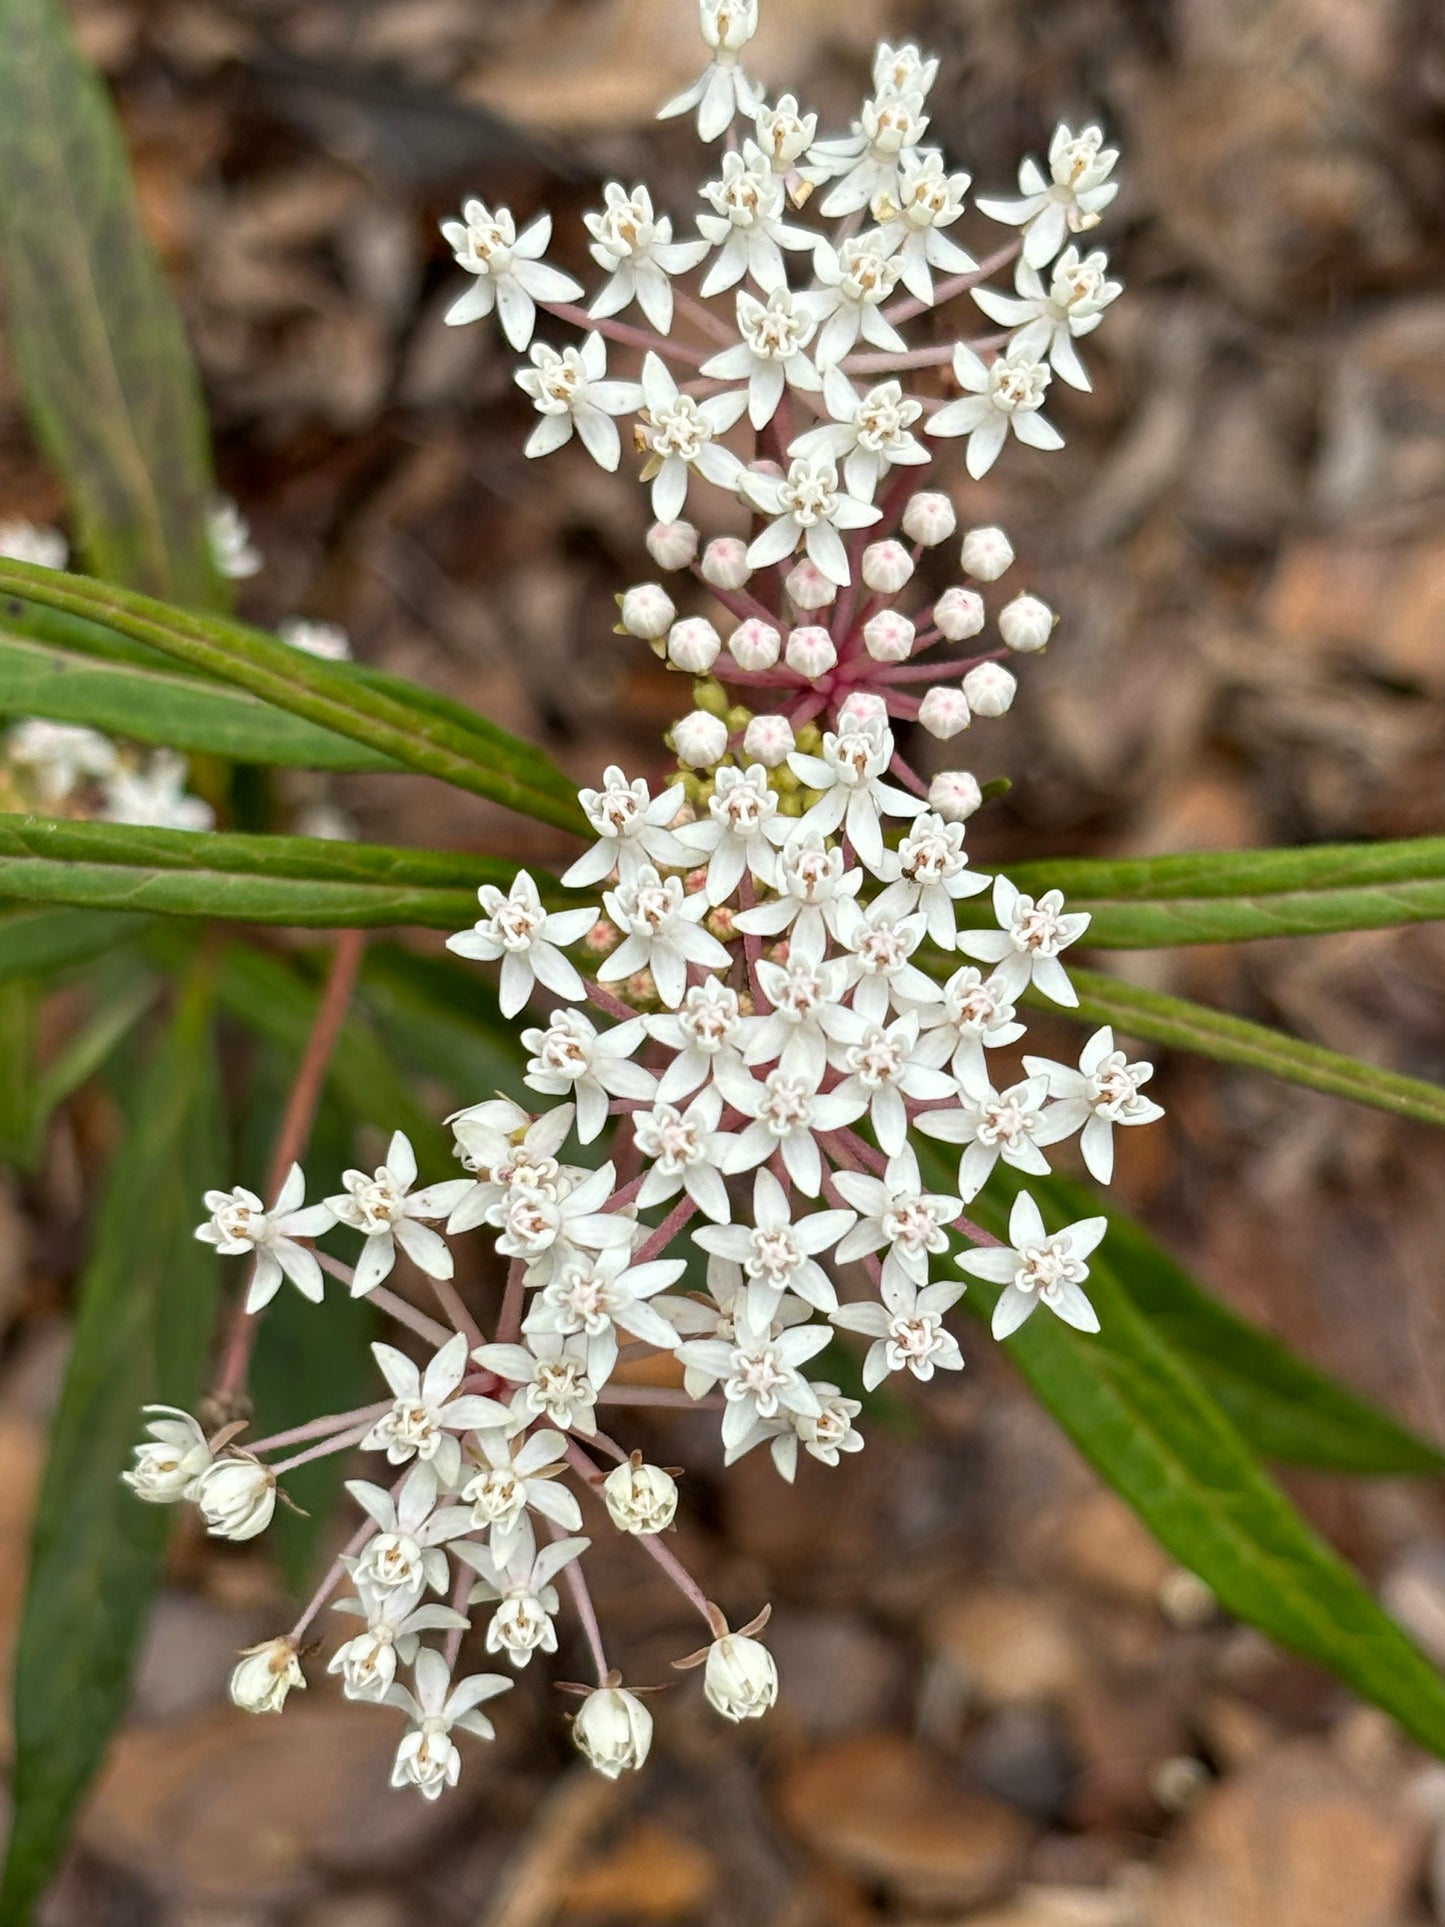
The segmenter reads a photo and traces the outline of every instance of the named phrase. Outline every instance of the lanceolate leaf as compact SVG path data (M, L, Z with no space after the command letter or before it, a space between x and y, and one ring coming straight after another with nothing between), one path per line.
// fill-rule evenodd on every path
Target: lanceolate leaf
M135 938L152 920L143 914L95 912L69 908L24 907L0 911L0 984L24 976L51 976L55 971L107 954Z
M119 1478L142 1428L141 1405L157 1400L193 1409L216 1305L217 1269L214 1253L193 1238L198 1193L226 1166L217 1133L221 1102L209 1037L209 991L192 981L162 1047L144 1077L103 1197L40 1499L28 1591L16 1654L14 1820L0 1910L0 1927L21 1927L55 1867L74 1813L124 1709L136 1643L160 1575L170 1510L141 1504Z
M139 221L122 136L105 92L76 50L59 0L0 0L0 283L4 289L6 334L37 435L62 477L78 517L83 550L96 571L191 605L214 604L221 595L206 539L206 506L211 487L206 429L198 386L176 310Z

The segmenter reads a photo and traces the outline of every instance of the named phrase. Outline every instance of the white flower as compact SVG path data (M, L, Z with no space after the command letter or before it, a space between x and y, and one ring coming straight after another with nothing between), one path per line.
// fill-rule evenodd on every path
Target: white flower
M542 417L526 443L524 454L533 458L548 454L571 440L574 429L591 456L604 470L617 470L622 446L614 416L641 407L641 387L636 383L606 379L607 344L599 333L587 334L580 349L569 345L560 351L537 341L529 350L532 367L518 370L515 378Z
M467 1372L468 1348L465 1334L457 1333L434 1354L423 1374L414 1362L392 1346L374 1342L372 1352L395 1397L392 1409L376 1422L361 1443L363 1451L385 1450L389 1462L398 1466L413 1458L432 1465L442 1486L449 1489L457 1484L462 1463L461 1444L456 1434L482 1427L506 1425L509 1415L506 1408L490 1398L468 1395L454 1396Z
M724 1161L735 1140L717 1129L723 1105L717 1082L706 1086L683 1111L668 1103L659 1103L654 1109L633 1113L633 1133L640 1154L651 1166L636 1197L641 1209L666 1201L683 1190L704 1213L716 1222L727 1223L731 1209L721 1173ZM738 1065L739 1074L748 1081Z
M674 1103L707 1082L720 1062L736 1059L750 1021L743 1017L737 992L711 975L700 984L689 986L675 1014L647 1015L642 1021L649 1035L677 1054L658 1082L657 1095L663 1102Z
M1048 1086L1044 1077L1031 1077L999 1093L983 1078L969 1072L962 1081L960 1107L925 1112L915 1119L915 1128L943 1142L965 1145L958 1168L958 1190L965 1204L979 1193L1000 1157L1008 1165L1040 1176L1050 1169L1041 1149L1067 1135L1072 1127L1043 1108Z
M255 576L264 567L264 558L252 541L250 528L235 502L226 497L212 502L207 514L207 537L213 563L218 574L230 580L243 580Z
M454 1269L451 1255L441 1237L419 1220L446 1216L471 1188L467 1180L448 1180L412 1193L417 1173L414 1151L406 1135L398 1130L390 1140L386 1162L370 1174L354 1169L342 1172L343 1192L324 1201L338 1223L363 1232L366 1239L353 1274L351 1292L355 1298L366 1294L388 1277L395 1263L395 1247L398 1243L417 1266L431 1278L450 1279Z
M902 1015L886 1025L850 1010L840 1015L842 1042L831 1054L834 1067L844 1074L833 1094L864 1103L880 1149L891 1157L904 1148L908 1129L907 1100L926 1101L945 1099L955 1095L957 1087L954 1079L918 1060L915 1054L919 1028L917 1014Z
M670 334L673 316L673 294L670 277L696 267L709 251L706 240L673 241L670 217L656 216L648 189L640 184L629 193L616 180L605 184L603 210L584 214L584 224L593 238L588 251L610 276L588 308L594 318L607 318L624 310L634 298L653 327L662 335Z
M777 1666L769 1650L755 1639L739 1634L728 1634L716 1640L708 1650L704 1674L704 1692L710 1704L725 1718L734 1722L760 1717L776 1703L779 1685Z
M150 1440L134 1447L134 1466L120 1475L140 1500L154 1504L165 1504L196 1497L196 1483L212 1462L205 1434L196 1420L181 1409L153 1403L142 1408L147 1415L156 1414L146 1428Z
M934 811L926 810L914 817L896 851L896 876L874 904L875 913L896 917L916 911L922 915L929 938L942 949L954 949L956 937L955 902L987 890L992 879L971 869L964 846L964 824L946 821Z
M652 1717L641 1700L620 1686L602 1687L590 1692L575 1715L572 1731L575 1743L593 1767L609 1779L616 1780L623 1771L640 1769L648 1756L653 1732ZM725 6L730 0L719 0Z
M865 1440L852 1422L862 1411L862 1402L842 1396L836 1386L820 1381L813 1381L813 1389L821 1404L817 1415L792 1414L790 1432L774 1437L771 1454L780 1473L791 1482L796 1464L796 1447L800 1442L811 1457L830 1467L837 1467L841 1453L851 1454L864 1449Z
M518 236L511 211L501 206L493 213L484 202L473 198L464 203L462 221L442 221L441 232L452 248L457 265L475 277L474 284L449 307L444 318L448 325L461 325L486 316L496 309L505 338L518 352L529 346L535 324L536 303L550 304L574 301L583 291L579 283L541 260L551 239L551 216L543 213Z
M941 153L930 150L902 156L894 185L875 194L870 211L889 240L895 242L901 283L917 300L933 305L932 267L951 275L973 272L978 263L941 230L960 219L971 177L965 172L946 173Z
M534 1332L529 1335L529 1346L487 1343L472 1352L476 1361L518 1387L511 1402L514 1419L525 1425L540 1417L565 1432L574 1429L589 1434L594 1433L597 1387L587 1373L587 1348L584 1340Z
M1026 159L1019 168L1020 199L979 198L976 204L982 213L1001 223L1024 227L1023 259L1036 268L1052 260L1062 247L1066 234L1085 232L1095 226L1118 192L1118 183L1109 179L1118 158L1118 150L1104 147L1102 129L1089 125L1076 136L1066 124L1057 126L1049 147L1049 177L1032 158Z
M850 955L844 960L848 984L854 988L853 1011L860 1018L881 1024L888 1017L890 1004L899 1009L938 1003L940 994L937 984L909 961L924 936L925 924L922 914L904 915L895 904L887 902L887 891L863 911L854 900L840 917L840 939Z
M1011 352L1048 360L1061 379L1078 389L1088 390L1092 385L1073 345L1074 339L1095 331L1103 318L1103 311L1122 291L1122 283L1108 279L1106 252L1096 249L1082 259L1078 248L1070 245L1054 264L1050 285L1046 287L1038 270L1021 258L1015 272L1016 297L1005 296L986 288L973 289L973 299L986 315L1006 327L1018 330L1010 342Z
M492 1721L475 1709L483 1702L509 1689L511 1682L499 1674L472 1674L453 1687L448 1666L440 1653L429 1647L417 1651L414 1670L415 1695L402 1686L391 1685L384 1699L405 1711L412 1723L398 1747L391 1777L392 1787L415 1785L428 1800L436 1800L448 1786L456 1786L460 1771L460 1754L449 1734L456 1727L486 1741L495 1737Z
M423 1630L464 1630L469 1624L464 1614L438 1603L412 1604L416 1594L377 1590L362 1580L356 1597L336 1601L336 1610L364 1617L367 1628L342 1644L328 1661L327 1672L341 1675L343 1693L348 1699L376 1702L384 1700L395 1678L398 1663L413 1665Z
M292 1688L305 1689L306 1683L298 1658L295 1641L289 1637L278 1637L246 1649L230 1677L229 1692L232 1701L239 1709L256 1714L279 1714Z
M852 350L859 337L879 349L897 353L905 351L907 343L882 313L882 305L893 293L902 274L902 261L892 252L893 242L876 230L845 240L837 250L826 240L818 240L814 250L814 273L820 289L809 294L807 300L823 326L815 347L815 358L822 366L836 363Z
M115 746L107 738L89 729L30 718L15 725L4 738L4 750L9 761L32 770L40 800L51 807L69 798L85 779L103 779L115 773L117 758Z
M1127 1127L1150 1123L1163 1115L1162 1107L1142 1094L1142 1087L1153 1074L1153 1065L1145 1061L1129 1064L1124 1052L1115 1048L1112 1029L1106 1026L1095 1032L1083 1047L1077 1070L1046 1058L1026 1056L1023 1063L1029 1075L1047 1077L1051 1115L1061 1124L1067 1118L1069 1130L1081 1127L1080 1148L1087 1168L1100 1183L1109 1183L1113 1174L1113 1130L1116 1125Z
M839 1170L833 1176L834 1187L860 1214L859 1221L838 1244L838 1260L848 1263L884 1249L882 1277L885 1282L904 1280L918 1286L927 1284L929 1258L948 1250L947 1227L957 1220L963 1208L960 1198L924 1192L916 1155L909 1145L889 1158L883 1179L862 1172Z
M810 249L815 239L808 231L790 226L782 217L786 208L784 178L775 173L767 155L750 139L741 150L722 154L720 177L702 186L701 193L714 211L697 216L698 231L719 251L701 285L700 294L706 299L731 287L748 275L766 293L787 284L783 250Z
M189 770L186 759L175 751L164 749L156 751L145 765L133 770L116 769L104 781L104 801L98 813L100 820L143 827L200 832L213 828L214 812L206 802L184 792Z
M825 1072L828 1041L840 1035L839 1018L848 983L846 959L824 959L825 938L821 922L804 927L800 918L783 964L763 957L756 965L761 988L772 1007L767 1016L756 1020L742 1056L747 1064L777 1063L783 1071L819 1084ZM839 905L840 913L852 904L846 897Z
M1077 1222L1049 1235L1037 1206L1027 1191L1020 1191L1012 1206L1009 1225L1010 1247L973 1249L958 1257L959 1267L973 1276L1006 1286L995 1306L992 1322L993 1337L1003 1339L1024 1323L1041 1301L1074 1328L1090 1333L1100 1330L1098 1317L1081 1287L1088 1274L1087 1259L1104 1237L1108 1220L1102 1215Z
M591 1172L559 1172L553 1181L535 1187L513 1183L486 1213L487 1220L501 1229L495 1245L502 1256L523 1258L532 1267L540 1266L537 1283L549 1274L550 1267L581 1249L602 1250L630 1243L635 1226L631 1217L602 1210L615 1186L615 1171L610 1162Z
M577 942L594 927L599 912L593 907L551 912L544 910L535 884L529 873L521 870L506 894L493 885L482 885L477 893L485 915L470 930L447 937L447 947L458 955L489 962L502 958L498 999L503 1017L513 1017L523 1008L538 981L562 997L580 999L585 995L582 980L560 947Z
M559 1194L569 1188L555 1156L566 1138L573 1122L574 1106L561 1105L535 1119L509 1099L496 1098L453 1114L446 1120L453 1128L459 1160L478 1176L448 1218L447 1230L451 1235L485 1222L499 1222L513 1192L541 1189Z
M67 565L69 551L67 540L60 530L50 526L36 525L19 518L0 521L0 557L54 570L63 570Z
M880 815L913 818L925 812L925 802L882 780L894 757L894 738L886 725L875 721L851 726L838 733L824 734L821 758L794 751L788 759L790 768L810 788L825 792L802 819L804 829L830 835L841 827L862 863L876 875L884 867L885 855Z
M885 41L880 41L875 51L872 72L873 85L880 93L914 91L926 96L934 84L939 66L937 58L924 56L915 43L902 43L896 47Z
M338 624L298 617L285 620L279 624L277 632L283 641L302 652L325 660L346 661L351 659L352 652L350 640L346 630Z
M901 160L917 146L929 124L922 90L888 88L864 102L852 136L815 144L809 160L842 175L821 202L820 213L830 219L857 212L879 196L891 200L898 187Z
M241 1186L230 1192L207 1190L203 1202L212 1216L194 1231L197 1239L213 1246L223 1255L255 1254L255 1263L245 1307L252 1314L274 1299L284 1275L312 1302L321 1303L325 1291L322 1270L313 1252L296 1240L316 1237L338 1222L330 1206L324 1203L304 1207L305 1177L299 1164L293 1164L269 1213L257 1195Z
M787 386L810 391L820 391L823 379L804 350L816 330L817 320L807 307L780 282L762 303L745 289L738 289L735 318L743 340L711 357L702 367L701 374L714 379L747 381L748 417L755 429L761 429L773 418Z
M561 879L566 887L581 888L617 876L624 883L635 880L637 872L647 864L684 866L690 862L690 853L669 828L685 798L684 784L675 783L653 800L645 778L628 779L618 765L609 765L604 769L601 789L579 789L579 801L600 842L570 866Z
M1005 996L996 976L986 978L978 968L969 964L956 970L943 986L943 1004L929 1006L920 1013L924 1033L918 1046L921 1060L940 1066L951 1058L951 1068L956 1078L977 1080L986 1077L984 1051L1012 1044L1025 1035L1026 1026L1016 1021L1013 1002Z
M833 1314L833 1324L873 1337L861 1373L865 1388L872 1391L891 1373L907 1369L919 1381L929 1381L937 1369L960 1370L964 1362L957 1341L943 1324L943 1316L957 1301L966 1287L946 1281L916 1287L911 1279L896 1272L880 1284L882 1303L868 1301L846 1304Z
M528 1527L507 1560L500 1560L486 1548L470 1544L457 1547L458 1555L480 1575L469 1595L468 1605L495 1600L499 1605L488 1626L485 1649L490 1653L504 1652L515 1669L525 1669L535 1652L553 1653L558 1649L554 1618L561 1602L551 1580L592 1543L585 1536L554 1540L539 1551Z
M1002 448L1010 428L1020 441L1035 448L1050 450L1063 446L1063 436L1039 411L1052 374L1048 365L1012 346L987 365L962 341L954 347L953 369L960 386L969 393L937 410L929 424L929 432L938 436L967 435L966 466L970 475L977 480L989 471Z
M741 1269L747 1284L747 1314L759 1327L769 1324L777 1314L784 1294L790 1293L826 1314L836 1308L837 1296L832 1282L816 1256L836 1244L855 1221L851 1210L810 1210L794 1223L787 1194L771 1171L759 1168L754 1181L753 1225L705 1226L693 1233L693 1242L711 1254Z
M688 1339L679 1346L677 1356L685 1365L695 1365L721 1382L726 1403L722 1423L722 1441L729 1450L740 1444L754 1425L790 1411L815 1416L821 1410L816 1393L798 1368L830 1342L829 1327L809 1322L776 1332L769 1323L757 1323L744 1311L734 1317L732 1338Z
M891 466L927 464L932 454L910 431L923 413L922 403L904 394L896 378L877 384L861 397L838 367L829 366L823 376L826 405L833 420L798 436L793 446L799 454L841 461L847 491L860 501L870 502Z
M687 898L681 878L662 879L651 866L640 867L633 881L603 894L608 915L624 934L624 942L601 963L597 975L601 983L624 979L643 969L651 972L661 1002L675 1009L681 1002L687 986L687 965L726 970L732 965L729 951L700 925L708 909L708 898L700 892Z
M815 138L818 118L816 113L801 114L796 96L784 93L773 107L760 100L753 114L757 142L777 172L785 171L806 152Z
M551 1096L568 1095L575 1101L578 1137L583 1144L593 1141L607 1125L610 1096L643 1101L655 1095L656 1079L635 1059L645 1034L641 1019L624 1021L600 1033L582 1010L554 1010L548 1027L523 1030L521 1042L530 1055L524 1080L531 1089Z
M664 1468L644 1461L639 1453L634 1453L629 1460L616 1466L602 1484L602 1495L613 1524L619 1531L636 1536L652 1535L666 1530L674 1521L678 1504L678 1489L675 1477Z
M642 382L649 458L643 470L643 480L652 480L651 511L661 521L674 521L683 514L692 469L718 487L733 488L740 470L740 460L717 440L735 424L747 404L746 390L728 391L700 400L682 393L667 366L655 353L649 352L643 361Z
M769 1072L761 1083L737 1072L718 1081L729 1103L752 1120L732 1143L724 1162L724 1169L731 1174L757 1167L779 1150L791 1180L810 1197L817 1198L823 1181L821 1157L815 1134L831 1132L855 1121L866 1107L866 1100L842 1089L823 1093L812 1076L791 1074L780 1067Z
M200 1509L210 1534L236 1541L248 1540L264 1530L272 1518L276 1502L276 1480L271 1470L249 1454L231 1453L215 1460L199 1474L187 1496L192 1497Z
M841 907L860 890L863 879L862 870L847 868L841 848L827 846L822 831L812 824L794 830L779 854L777 886L780 893L775 899L737 915L733 925L746 934L776 936L792 926L794 941L819 942L819 957L823 930L836 937Z
M708 820L685 825L678 831L679 840L691 851L709 857L705 890L708 903L721 904L733 894L745 871L758 881L771 887L776 875L775 847L788 835L786 819L778 819L778 793L770 786L766 769L758 763L745 768L719 767L708 805Z
M488 1531L493 1556L505 1563L520 1540L529 1510L535 1511L566 1530L575 1531L581 1526L581 1511L574 1493L558 1481L566 1466L567 1441L558 1432L544 1429L518 1434L490 1428L480 1433L477 1442L486 1461L463 1489L461 1497L472 1506L471 1523L475 1531Z
M687 1267L684 1259L660 1259L634 1266L626 1247L616 1247L598 1254L581 1254L560 1264L534 1301L522 1328L529 1339L537 1334L584 1339L587 1376L595 1387L603 1386L615 1367L621 1330L657 1349L672 1350L678 1334L647 1301L679 1280Z
M968 955L995 965L994 978L1000 994L1011 1002L1031 983L1054 1002L1069 1007L1077 1006L1078 998L1059 959L1059 953L1082 935L1091 920L1088 913L1065 911L1063 893L1052 889L1037 900L1021 894L1008 878L999 875L994 881L993 904L1000 930L961 932L956 947Z
M396 1495L368 1481L347 1480L347 1490L380 1529L347 1564L355 1582L379 1596L406 1598L408 1611L416 1603L424 1589L443 1592L448 1584L448 1562L441 1545L471 1529L471 1514L465 1506L451 1505L437 1508L438 1482L434 1465L418 1460L404 1478Z

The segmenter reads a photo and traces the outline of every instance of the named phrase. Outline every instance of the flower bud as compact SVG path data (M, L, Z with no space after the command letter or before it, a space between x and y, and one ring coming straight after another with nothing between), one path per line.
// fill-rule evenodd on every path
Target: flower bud
M672 733L673 745L679 760L684 766L700 769L714 767L726 753L728 741L728 725L720 718L700 709L692 712L675 724Z
M829 631L822 626L808 625L791 630L787 640L785 658L788 666L809 679L819 677L833 668L837 662L837 651Z
M928 548L948 539L956 530L956 514L949 496L935 491L923 491L912 496L904 507L901 522L904 532L913 541Z
M899 663L907 660L912 651L916 630L912 620L898 610L883 610L870 617L863 627L863 638L866 651L875 660L886 663Z
M792 727L784 716L772 713L756 714L746 727L743 740L743 750L748 759L762 764L765 768L772 769L783 765L796 746L796 740Z
M673 624L668 634L667 657L674 666L693 674L705 674L710 670L720 651L721 641L712 623L703 617L689 617Z
M1005 532L997 526L983 526L966 531L961 548L961 563L965 573L980 581L994 582L1009 568L1015 559L1014 550Z
M602 1492L612 1522L619 1531L635 1535L649 1535L664 1531L672 1522L678 1506L678 1489L675 1479L663 1468L649 1463L628 1461L615 1467L604 1482Z
M810 611L830 605L837 597L838 587L822 573L812 561L805 558L797 563L788 573L784 586L795 608Z
M306 1686L293 1639L282 1636L244 1650L241 1660L231 1674L229 1690L232 1701L241 1709L256 1714L280 1714L290 1690Z
M270 1469L251 1456L238 1454L217 1460L197 1479L194 1494L211 1535L242 1542L259 1534L270 1523L276 1504L276 1480Z
M970 706L964 691L956 686L931 686L920 703L918 721L927 732L939 740L949 740L968 726L971 719Z
M134 1448L134 1468L120 1475L141 1500L155 1504L171 1503L194 1496L194 1484L212 1462L204 1432L194 1418L177 1408L155 1405L145 1407L147 1414L159 1414L147 1428L151 1440Z
M928 799L929 807L947 822L963 822L977 810L983 800L976 777L965 771L940 772L933 778L929 788Z
M1023 594L1008 603L998 614L998 625L1004 641L1010 648L1023 653L1037 652L1045 647L1050 637L1057 618L1047 604L1034 596Z
M975 591L960 587L949 587L934 605L933 615L935 624L946 639L957 642L968 639L980 633L985 623L985 608L982 599Z
M652 558L659 568L671 571L687 567L694 559L698 551L699 534L696 528L685 520L655 523L646 535L646 545Z
M746 560L747 544L738 537L720 537L709 542L702 555L701 573L706 581L715 587L724 590L738 590L746 584L752 572Z
M861 559L860 570L865 586L879 593L895 594L905 586L914 574L914 563L907 549L898 541L892 538L867 545Z
M739 667L751 671L760 671L772 668L778 661L782 647L782 640L779 630L758 618L750 618L739 625L733 632L728 642L729 652Z
M864 726L874 722L887 724L888 714L886 701L876 692L854 689L849 694L841 706L838 721L839 730Z
M625 632L642 639L656 642L666 635L676 616L675 605L662 587L652 582L633 586L626 590L620 599L620 621Z
M616 1780L624 1770L640 1769L650 1750L653 1725L652 1717L641 1700L621 1687L603 1687L592 1691L582 1703L573 1721L573 1739L590 1764L607 1778Z
M724 1717L735 1722L762 1716L776 1701L779 1683L776 1663L767 1648L758 1641L741 1634L728 1634L715 1641L708 1653L704 1675L704 1692L710 1704Z
M970 709L981 717L995 717L1004 714L1011 707L1017 687L1016 677L1000 663L987 662L977 665L965 674L962 690Z

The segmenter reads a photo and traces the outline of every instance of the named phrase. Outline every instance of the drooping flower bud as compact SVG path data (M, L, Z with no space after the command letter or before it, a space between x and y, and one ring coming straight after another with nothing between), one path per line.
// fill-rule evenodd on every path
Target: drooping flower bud
M256 1714L279 1714L292 1688L304 1689L306 1684L298 1658L295 1641L286 1635L243 1650L242 1658L231 1674L229 1689L232 1701L241 1709Z
M762 713L754 716L747 725L743 740L744 753L751 760L771 769L780 767L796 747L795 734L786 717L775 713Z
M617 1779L623 1771L640 1769L646 1759L652 1742L653 1719L641 1700L621 1687L601 1687L588 1694L574 1718L573 1735L576 1744L592 1766L609 1779Z
M959 586L948 588L934 606L933 615L935 624L945 638L951 641L966 640L980 633L985 623L985 607L981 597L975 591Z
M602 1491L609 1515L619 1531L635 1535L649 1535L664 1531L672 1522L678 1506L678 1489L676 1481L664 1468L634 1458L615 1467L604 1482Z
M998 625L1004 641L1012 649L1021 653L1032 653L1043 649L1048 642L1057 619L1053 611L1039 598L1023 593L1011 601L999 612Z
M969 702L963 690L953 685L936 685L928 689L920 704L917 720L927 732L939 740L947 741L968 727L971 718Z
M647 583L632 586L623 593L620 603L620 622L626 632L641 639L655 642L666 635L676 616L676 610L671 598L659 584Z
M964 676L962 688L969 708L981 717L994 717L1004 714L1012 705L1017 687L1016 678L1003 664L989 662L977 665Z
M197 1479L194 1496L211 1534L242 1542L259 1534L269 1524L276 1506L276 1480L270 1469L251 1456L238 1454L218 1459Z
M1015 559L1013 548L1005 532L999 527L990 525L974 528L965 533L961 549L961 563L965 573L979 581L994 582L1009 568Z
M679 760L685 766L698 769L711 768L726 754L728 739L727 724L720 718L699 708L678 721L672 730L673 744Z
M928 806L947 822L963 822L980 807L982 800L980 787L975 777L967 771L939 772L929 785Z
M699 542L699 532L694 526L684 520L669 522L658 522L653 525L646 536L646 545L653 560L661 569L673 571L687 567L696 558Z
M776 1702L779 1684L777 1668L772 1655L761 1642L741 1634L728 1634L716 1640L708 1652L704 1674L704 1692L710 1704L724 1717L735 1722L763 1716Z
M738 537L719 537L709 542L704 550L700 567L704 579L714 587L728 591L738 590L746 584L752 572L746 560L747 544Z
M837 598L838 588L811 560L802 559L789 571L784 584L787 593L795 608L809 611L828 606Z
M824 675L835 666L838 660L836 647L828 630L819 625L807 625L792 630L787 639L785 658L788 666L810 679Z
M860 573L866 586L878 593L893 594L904 588L914 573L914 563L907 549L898 541L891 538L868 545L861 558Z
M728 642L729 653L740 668L751 671L762 671L774 667L781 653L783 639L776 628L758 618L750 618L739 625L733 632Z
M703 617L689 617L673 624L668 634L667 651L668 660L676 667L693 674L706 674L712 667L721 649L721 641L712 623Z
M913 541L925 547L932 547L946 540L954 533L957 523L956 512L948 496L938 491L923 491L912 496L904 507L901 524L906 535Z
M887 663L900 663L907 660L912 652L916 630L912 620L898 610L883 610L870 617L863 627L864 644L868 654L876 661Z

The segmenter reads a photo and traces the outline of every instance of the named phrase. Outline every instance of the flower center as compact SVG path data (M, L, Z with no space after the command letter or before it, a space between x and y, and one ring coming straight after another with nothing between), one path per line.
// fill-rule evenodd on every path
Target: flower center
M651 444L654 453L664 458L675 457L689 462L695 459L703 445L712 440L713 430L706 418L701 414L698 402L692 396L680 395L676 400L653 412Z

